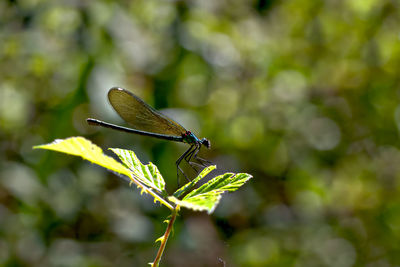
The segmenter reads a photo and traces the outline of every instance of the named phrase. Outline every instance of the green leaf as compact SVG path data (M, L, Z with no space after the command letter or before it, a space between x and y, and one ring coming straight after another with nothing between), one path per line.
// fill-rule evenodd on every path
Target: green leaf
M110 148L120 159L132 172L132 173L136 178L138 180L149 187L154 189L166 195L165 186L165 182L157 167L150 162L149 164L145 165L142 164L133 151L122 149L114 148Z
M217 168L215 167L217 166L213 165L205 168L204 168L198 176L190 182L181 187L175 192L173 194L174 197L178 198L184 194L190 191L197 183L199 181L203 178L209 173L213 170Z
M91 162L103 167L116 173L124 175L130 178L132 182L136 184L138 188L140 188L142 193L147 193L153 196L155 202L158 201L171 209L175 208L161 196L154 192L153 189L160 190L164 190L164 181L157 169L153 164L144 165L139 162L137 166L139 169L134 168L133 165L131 170L126 167L112 158L104 154L103 153L102 149L82 137L72 137L65 139L58 139L49 144L35 146L34 149L44 149L56 151L81 157ZM146 174L146 179L138 179L138 174L143 170L148 170L148 174ZM144 182L144 180L148 182L148 180L152 181L156 181L157 187L153 187ZM124 151L130 155L136 157L133 152L129 153L131 151Z
M197 189L194 190L189 193L181 200L178 199L174 196L169 197L168 199L178 205L184 207L195 210L202 211L206 211L210 214L213 212L219 202L222 194L227 191L235 191L251 178L253 177L249 174L243 173L236 174L230 173L226 173L212 179L208 182Z
M49 144L34 146L34 149L44 149L51 150L68 154L81 157L91 162L108 169L113 171L130 177L131 172L124 166L118 162L114 159L104 154L101 148L95 145L88 140L82 137L71 137L66 139L57 139L53 142Z

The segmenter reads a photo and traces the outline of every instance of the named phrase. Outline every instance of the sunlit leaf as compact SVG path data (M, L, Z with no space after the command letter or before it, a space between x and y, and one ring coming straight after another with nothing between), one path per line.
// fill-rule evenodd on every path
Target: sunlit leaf
M166 193L165 190L165 182L158 169L154 164L150 163L146 165L142 164L133 151L122 149L114 148L110 148L120 159L132 172L132 173L136 178L138 180L149 187L153 188L160 192Z
M211 180L197 189L194 190L189 193L181 200L180 200L173 196L168 198L171 201L180 206L195 210L202 211L207 211L209 214L213 212L218 203L220 199L222 194L227 191L235 191L251 178L253 177L249 174L243 173L236 174L230 173L226 173L216 177Z
M113 171L130 177L131 172L124 166L111 157L104 155L102 149L83 137L72 137L65 139L57 139L53 142L48 144L35 146L34 149L44 149L51 150L68 154L81 157L93 163Z
M118 174L127 176L135 184L140 188L142 193L147 193L153 196L155 202L158 201L171 209L173 209L172 205L152 190L156 189L157 191L164 190L164 181L154 164L142 165L133 152L124 150L115 149L122 154L130 155L123 157L125 161L130 157L131 161L135 156L136 168L131 164L132 170L129 169L114 159L104 154L103 153L102 149L82 137L72 137L65 139L58 139L51 143L33 147L36 149L44 149L56 151L72 155L79 156L91 162L114 172ZM153 181L152 186L149 185L149 181ZM147 172L144 174L144 169Z
M197 183L199 181L202 179L209 173L213 170L217 168L215 167L217 166L213 165L205 168L204 168L198 176L190 182L189 182L177 190L173 195L174 197L178 198L184 194L190 191Z

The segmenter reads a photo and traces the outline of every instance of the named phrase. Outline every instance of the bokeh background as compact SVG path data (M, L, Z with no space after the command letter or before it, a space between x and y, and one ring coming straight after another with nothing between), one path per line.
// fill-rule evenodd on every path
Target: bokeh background
M117 86L129 89L154 107L162 110L201 137L206 137L212 141L212 150L202 150L201 155L218 165L218 173L229 171L250 173L255 177L237 192L225 195L213 215L182 210L160 266L342 266L400 266L400 154L399 147L400 111L400 2L392 0L336 0L168 1L86 1L2 0L0 4L0 266L145 266L154 259L158 246L154 241L164 232L169 211L103 169L78 158L54 152L32 150L32 146L71 136L84 136L103 148L118 147L134 150L143 162L151 161L159 166L171 193L176 187L175 161L188 146L87 126L84 119L91 117L125 125L108 104L106 93L110 87Z

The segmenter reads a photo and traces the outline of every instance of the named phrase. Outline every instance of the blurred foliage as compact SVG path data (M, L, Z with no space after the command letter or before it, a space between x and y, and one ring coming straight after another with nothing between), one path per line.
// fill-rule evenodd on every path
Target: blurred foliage
M186 146L86 126L85 118L90 116L123 124L107 103L106 92L111 86L120 86L131 90L157 109L162 109L201 137L205 136L211 140L213 149L201 152L221 169L251 173L255 178L242 189L224 198L212 217L186 212L179 218L165 255L163 266L242 266L398 266L400 262L400 169L399 160L400 100L400 2L392 0L234 1L95 1L3 0L0 6L0 266L144 266L156 255L154 240L163 233L165 226L160 223L168 214L168 210L155 206L149 198L142 200L138 192L105 171L73 157L42 151L33 151L31 146L74 135L84 135L102 147L119 147L135 150L142 161L150 160L159 166L172 191L176 186L175 161Z

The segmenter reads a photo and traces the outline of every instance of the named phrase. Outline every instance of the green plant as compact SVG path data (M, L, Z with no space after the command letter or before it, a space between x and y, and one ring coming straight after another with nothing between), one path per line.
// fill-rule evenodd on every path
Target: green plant
M171 214L165 234L156 240L161 242L158 252L151 266L158 266L177 215L181 207L199 211L206 211L211 214L219 202L223 193L229 191L235 191L251 178L251 175L244 173L226 173L213 178L206 183L197 188L194 188L198 182L209 173L217 167L215 166L208 166L194 179L181 187L169 196L165 189L165 182L157 167L150 162L146 165L142 164L133 151L115 148L110 149L120 158L122 164L103 153L102 149L82 137L72 137L65 139L57 139L52 143L33 147L35 148L52 150L81 157L89 161L105 168L120 176L127 176L137 187L141 189L141 193L145 193L149 194L153 197L155 202L159 202L171 210Z

